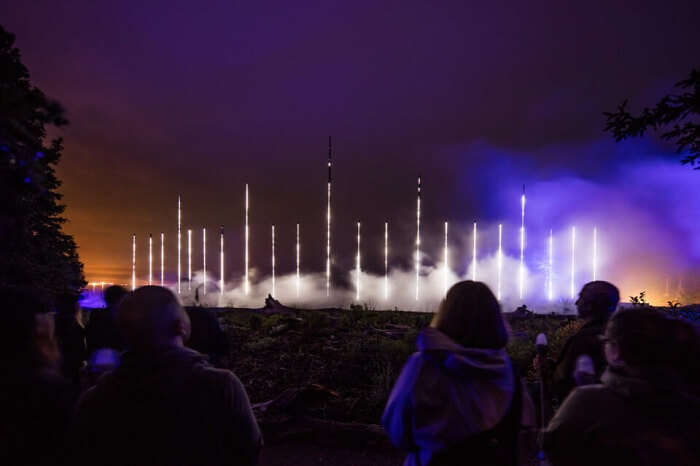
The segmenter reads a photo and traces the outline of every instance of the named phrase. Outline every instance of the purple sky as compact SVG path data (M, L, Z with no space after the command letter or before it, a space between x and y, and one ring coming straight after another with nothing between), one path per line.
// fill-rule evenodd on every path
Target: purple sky
M280 247L291 252L279 259L281 272L291 272L294 223L301 222L306 268L321 271L324 261L325 156L328 135L333 135L335 151L334 240L336 266L344 270L353 266L354 220L362 219L370 269L384 269L379 252L385 218L393 227L396 265L411 266L415 177L423 174L426 247L438 253L442 222L503 221L517 223L517 193L512 206L500 202L526 185L553 182L571 177L593 183L618 184L610 178L639 162L638 150L674 162L679 158L652 140L620 149L603 132L603 111L612 109L626 96L639 106L651 104L696 66L700 2L493 2L471 5L467 2L142 2L35 1L2 3L0 22L15 35L35 84L66 105L71 125L61 132L67 151L58 172L63 179L69 231L75 235L89 280L126 280L129 274L130 234L136 232L143 247L147 233L164 231L174 241L177 194L183 196L184 228L206 226L213 233L223 222L231 252L227 260L231 280L240 275L244 182L251 183L252 263L267 274L270 223L277 223ZM213 234L210 263L216 263ZM470 254L467 247L455 264ZM552 218L555 227L567 219ZM169 242L169 257L177 249ZM686 218L696 211L678 213ZM468 241L456 236L457 245Z

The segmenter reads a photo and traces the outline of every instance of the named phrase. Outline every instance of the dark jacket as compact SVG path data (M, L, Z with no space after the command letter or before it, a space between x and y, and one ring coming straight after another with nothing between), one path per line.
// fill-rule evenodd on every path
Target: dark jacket
M672 374L665 373L628 375L618 370L608 369L603 376L601 385L590 385L575 389L560 408L546 430L544 438L544 449L553 465L583 465L604 464L649 466L676 465L700 465L700 443L698 439L698 420L700 416L700 404L698 399L684 394L684 390L679 389Z
M124 350L124 345L114 318L114 308L105 308L103 309L95 309L91 311L89 320L86 329L87 350L89 355L92 355L96 350L104 348L111 348L118 352Z
M604 332L606 324L604 321L592 321L584 324L579 331L568 339L557 360L552 379L552 393L561 403L576 386L573 374L576 367L576 362L579 356L586 354L590 356L595 366L596 380L599 380L607 365L603 351L603 347L600 337Z
M78 321L75 313L70 312L56 313L56 323L55 330L62 357L62 371L64 376L74 383L78 383L80 378L80 372L84 365L88 357L85 336L85 329Z
M34 370L29 367L11 368L2 366L0 381L0 465L30 465L35 466L64 464L64 438L78 393L70 383L56 372L43 369Z
M157 355L125 353L119 368L101 378L96 386L86 392L79 403L71 437L76 443L75 455L77 464L126 465L239 465L256 464L262 438L247 395L239 379L231 371L212 368L199 353L185 348L173 347Z
M404 465L427 465L444 450L459 448L466 440L497 426L506 414L512 402L516 383L521 383L514 378L511 361L503 350L464 348L435 328L427 328L420 333L417 340L418 352L413 354L405 365L393 389L382 418L382 423L392 442L401 449L408 452ZM529 398L523 397L523 411L533 412ZM517 413L517 421L521 420L521 413Z

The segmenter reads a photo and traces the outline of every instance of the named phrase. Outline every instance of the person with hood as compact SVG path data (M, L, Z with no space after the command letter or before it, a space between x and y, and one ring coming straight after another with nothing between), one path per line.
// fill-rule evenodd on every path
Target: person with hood
M71 436L75 441L74 457L76 464L126 465L241 465L256 464L263 440L243 385L232 372L211 367L204 356L183 346L190 332L190 324L186 313L171 290L155 286L144 286L129 294L117 308L117 322L128 346L117 369L101 377L96 385L84 394L78 405Z
M576 388L565 401L549 424L543 438L543 448L552 465L580 465L603 464L651 466L674 465L700 465L700 450L697 421L700 417L700 400L697 396L698 364L700 357L700 342L697 330L688 322L670 318L653 309L638 308L617 311L608 322L603 339L608 366L602 377L602 384L590 385Z
M411 356L405 365L393 389L382 417L382 424L394 445L407 452L404 466L456 464L509 465L518 464L518 438L523 425L532 425L534 416L532 404L505 349L508 338L499 303L489 288L483 282L463 281L452 286L441 304L429 328L422 330L417 339L418 351Z

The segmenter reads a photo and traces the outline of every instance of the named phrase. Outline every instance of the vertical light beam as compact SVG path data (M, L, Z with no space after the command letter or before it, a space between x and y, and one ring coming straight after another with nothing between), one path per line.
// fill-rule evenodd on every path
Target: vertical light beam
M473 255L472 270L472 281L476 281L477 256L477 224L478 223L474 222L473 227L473 252L472 250Z
M249 190L247 182L245 188L245 265L244 288L244 292L247 296L249 293Z
M553 300L553 232L551 228L548 240L548 275L547 292L548 300L551 301Z
M272 277L272 289L271 296L274 298L276 294L275 272L275 227L274 223L271 227L271 255Z
M594 227L593 232L593 250L592 267L592 271L593 281L597 281L597 255L598 257L597 250L597 227Z
M131 284L132 291L135 290L136 286L136 235L132 233L132 286Z
M181 199L178 195L178 224L177 228L178 242L178 255L177 288L179 294L181 291Z
M361 224L358 220L357 225L357 244L356 267L356 301L360 301L360 284L361 264L360 239L361 241L360 230Z
M448 276L449 272L448 255L448 223L447 220L444 224L444 269L443 284L444 294L446 294L448 289Z
M570 281L570 298L573 300L575 296L575 249L576 231L575 226L572 226L571 233L571 258Z
M298 222L296 225L296 295L298 299L300 295L300 226Z
M223 296L224 290L224 229L223 224L220 229L220 286L220 295Z
M329 136L328 145L328 169L327 192L327 225L326 264L326 296L330 297L331 269L331 190L332 176L331 172L332 166L332 151L331 136Z
M149 247L149 278L148 280L149 286L152 285L153 260L152 249L152 235L153 234L149 233L149 241L148 239Z
M521 217L520 240L520 253L519 276L519 299L522 300L524 295L524 281L525 277L524 262L525 236L525 205L526 201L524 185L523 190L521 197Z
M497 297L500 302L502 295L501 291L502 279L502 267L503 263L502 244L502 224L498 224L498 246L497 269Z
M203 269L203 294L206 295L207 276L206 255L206 228L202 228L202 247Z
M385 268L384 285L384 299L387 300L388 298L388 222L385 222L384 225L385 226L384 233L384 264Z
M187 234L188 232L188 290L191 290L192 272L192 230L188 228Z
M160 285L164 287L164 234L165 233L161 232L160 257Z
M418 176L417 185L417 201L416 218L417 222L416 237L415 264L416 279L415 288L415 298L417 302L419 299L419 292L420 270L420 226L421 204L421 178L422 177Z

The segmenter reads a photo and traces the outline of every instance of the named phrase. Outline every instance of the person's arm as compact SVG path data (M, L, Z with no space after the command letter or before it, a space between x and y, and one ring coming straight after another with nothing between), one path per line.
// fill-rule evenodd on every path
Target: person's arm
M415 442L413 428L413 391L416 380L420 371L421 363L419 356L415 354L409 358L403 368L401 373L394 386L382 416L381 423L385 431L393 444L398 448L405 451L412 451L417 448Z
M548 425L543 438L543 448L551 465L571 465L586 464L589 450L588 439L595 420L592 416L598 411L596 398L594 389L586 388L580 388L571 392Z
M242 465L257 465L260 450L263 444L262 436L248 397L244 387L238 378L229 371L224 371L227 373L224 392L224 401L228 414L224 420L226 422L225 431L230 433L231 437L229 444L232 448L231 454L231 464Z

